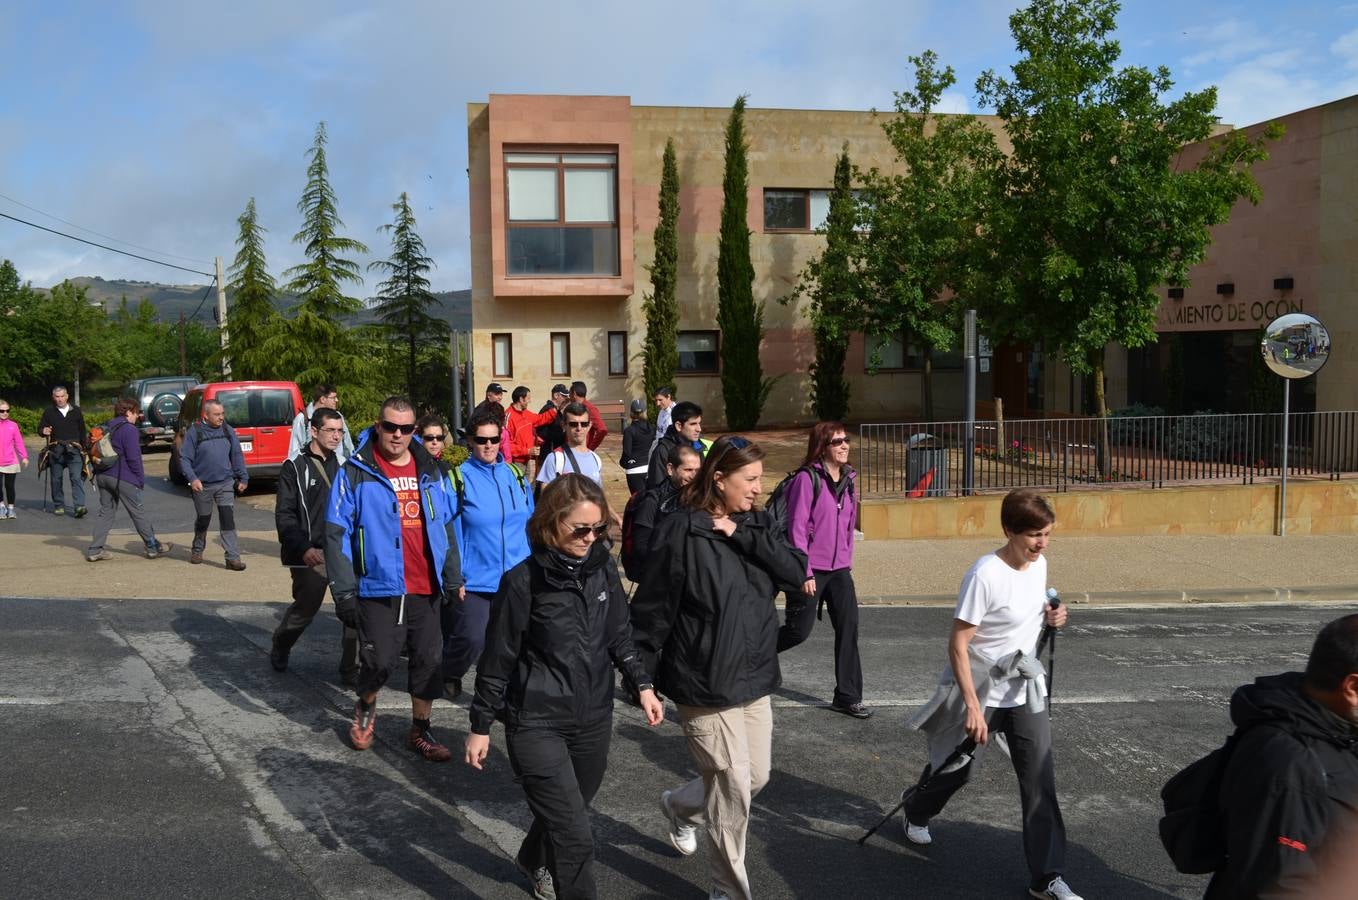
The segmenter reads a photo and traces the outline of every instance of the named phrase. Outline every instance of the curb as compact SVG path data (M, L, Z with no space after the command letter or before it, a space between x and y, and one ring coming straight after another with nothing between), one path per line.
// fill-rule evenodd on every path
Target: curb
M1358 602L1358 584L1302 587L1210 588L1183 591L1163 590L1068 592L1062 594L1062 599L1069 604L1085 606L1162 605L1244 605ZM859 606L904 607L954 607L957 601L956 595L860 595Z

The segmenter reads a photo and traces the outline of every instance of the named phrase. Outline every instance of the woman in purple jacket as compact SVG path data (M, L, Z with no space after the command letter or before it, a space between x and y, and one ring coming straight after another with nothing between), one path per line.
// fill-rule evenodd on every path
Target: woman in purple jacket
M144 542L146 557L152 559L168 554L171 549L171 544L159 542L142 506L141 495L145 481L139 435L134 423L139 410L139 401L133 398L119 398L115 405L114 417L103 427L117 453L117 461L110 467L96 470L95 481L99 492L100 512L95 521L92 542L85 555L86 561L95 562L113 558L104 547L120 501L127 511L137 532Z
M803 594L788 593L785 623L779 631L777 648L780 653L802 643L809 637L822 605L827 606L835 633L835 665L836 685L831 709L864 720L873 714L862 702L862 673L858 642L859 609L851 572L857 516L856 475L849 463L849 436L840 422L819 422L810 431L806 458L785 489L789 542L807 555L808 562Z

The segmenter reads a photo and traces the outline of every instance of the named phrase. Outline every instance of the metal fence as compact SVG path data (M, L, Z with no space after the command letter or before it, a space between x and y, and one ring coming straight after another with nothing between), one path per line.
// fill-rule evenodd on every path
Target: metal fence
M935 497L1029 486L1058 491L1113 484L1159 487L1174 484L1233 481L1244 484L1281 475L1283 420L1282 414L1214 414L1210 415L1006 420L999 421L868 424L860 426L857 463L859 488L865 494ZM1288 475L1320 476L1332 479L1358 474L1358 411L1291 413L1289 422Z

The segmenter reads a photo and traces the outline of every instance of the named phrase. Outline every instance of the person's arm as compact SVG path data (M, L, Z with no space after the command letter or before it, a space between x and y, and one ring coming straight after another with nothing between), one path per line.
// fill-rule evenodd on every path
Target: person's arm
M665 448L661 448L667 452L657 452L653 451L650 455L645 485L646 490L657 487L670 477L667 469L668 443Z
M603 441L608 433L608 429L596 406L591 403L587 405L591 426L586 446L591 451L595 450Z
M776 588L789 591L803 591L806 580L807 564L806 554L789 543L785 535L779 533L772 520L766 513L751 513L742 523L736 525L727 539L737 546L741 552L755 561L769 574Z
M545 484L550 482L556 478L556 460L557 456L556 452L548 453L546 458L542 460L536 480L537 482Z
M199 480L194 468L198 439L198 428L196 423L191 423L185 430L179 453L180 465L183 474L186 480L191 483Z
M654 548L648 559L642 579L633 596L630 606L630 615L633 644L641 654L646 669L653 679L657 674L656 661L665 645L676 616L686 578L683 570L686 544L688 540L689 515L677 512L664 520L654 533Z
M805 592L814 595L815 591L814 581L809 558L811 538L810 529L810 521L814 496L811 473L803 469L796 474L786 488L786 504L788 532L787 536L791 545L808 556L805 577L810 586L809 591L804 587Z
M335 478L331 488L327 509L325 532L325 558L327 574L338 617L346 624L356 624L357 582L352 554L353 544L352 540L357 512L353 487L348 480L347 467L343 467Z
M304 523L298 500L301 491L297 457L291 457L282 464L278 481L275 505L275 521L276 531L286 559L300 560L307 550L311 548L309 521Z
M966 712L965 732L981 746L989 740L984 706L978 698L972 676L969 653L969 646L975 635L978 626L959 619L954 619L948 645L948 655L956 683L962 695Z
M297 455L308 442L305 412L299 412L294 418L291 428L289 446L287 452L287 458L291 458Z
M648 561L646 555L652 539L659 508L658 496L653 491L645 491L638 500L633 512L632 525L632 559L642 562L643 571Z
M249 477L243 456L243 452L238 438L233 429L228 432L229 438L229 461L238 489L243 491L248 483Z
M89 431L87 427L83 416L83 412L77 407L73 411L76 421L78 432L78 440L83 451L88 453L91 448L91 444L89 436Z
M133 480L145 481L144 465L138 437L135 426L127 424L118 426L114 441L127 472L133 476Z
M609 595L606 626L609 633L609 653L615 667L636 692L649 724L653 726L660 724L664 717L663 705L657 697L648 670L632 640L628 602L615 563L610 559L606 564Z
M355 448L354 443L347 424L347 420L341 415L341 424L344 429L341 441L341 446L343 453L345 459L353 455Z
M484 648L478 661L474 695L469 711L470 729L473 734L488 735L495 720L505 707L504 693L509 679L517 665L531 614L532 600L527 573L511 571L501 581L491 605Z
M443 527L448 547L442 566L442 581L445 600L459 595L465 582L461 569L460 552L457 529L458 513L456 492L449 477L440 477L438 484L443 496L443 519L441 523L436 523L433 527Z

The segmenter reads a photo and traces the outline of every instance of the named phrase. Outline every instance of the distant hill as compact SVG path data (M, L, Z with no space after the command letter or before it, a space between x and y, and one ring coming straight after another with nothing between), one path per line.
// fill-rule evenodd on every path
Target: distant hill
M204 323L215 323L216 291L208 293L208 285L172 285L139 281L117 280L81 276L69 279L71 283L85 288L89 300L101 302L109 313L115 311L124 297L133 308L144 298L150 301L162 322L176 322L182 313ZM434 314L443 318L456 330L469 330L471 326L471 309L470 290L435 292L439 302ZM282 294L276 302L281 311L293 306L294 297ZM370 308L358 317L358 323L368 323L376 318ZM231 297L228 293L228 312Z

